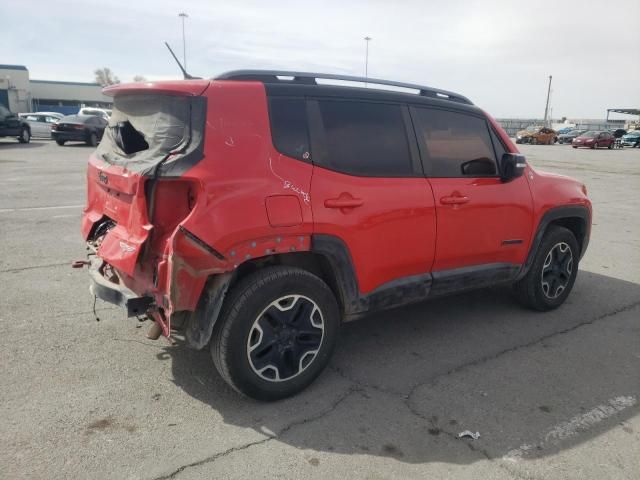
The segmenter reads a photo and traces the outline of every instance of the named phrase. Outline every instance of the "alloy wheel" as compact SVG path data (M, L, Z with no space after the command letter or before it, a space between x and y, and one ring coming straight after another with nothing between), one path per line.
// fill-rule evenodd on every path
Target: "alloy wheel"
M560 296L567 286L570 280L573 269L573 254L569 245L564 242L559 242L552 247L545 259L542 270L541 283L543 293L547 298L554 299Z
M250 366L255 373L264 380L275 382L290 380L303 372L313 361L321 347L324 335L324 322L322 313L316 303L308 297L297 295L288 295L279 298L267 306L254 321L247 340L247 354Z

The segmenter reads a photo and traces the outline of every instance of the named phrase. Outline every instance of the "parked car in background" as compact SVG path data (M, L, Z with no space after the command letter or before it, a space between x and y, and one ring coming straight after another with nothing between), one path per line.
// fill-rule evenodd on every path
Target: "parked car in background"
M565 127L558 130L557 129L557 134L560 135L568 133L573 130L574 130L574 127Z
M31 126L17 115L13 113L3 105L0 104L0 137L16 137L20 143L29 143L31 139Z
M586 132L586 130L574 129L575 130L570 130L569 132L562 134L561 133L558 137L558 143L563 144L571 144L574 138L576 138L582 134Z
M553 129L541 126L530 126L524 130L517 132L516 139L516 143L544 144L549 145L554 143L557 141L558 137L557 133Z
M59 121L65 115L54 112L37 112L33 113L18 114L23 119L30 125L32 137L42 137L51 138L51 125Z
M588 131L573 139L572 144L573 148L584 147L592 148L606 147L612 149L615 142L615 138L612 133L603 131Z
M616 138L620 138L624 136L627 132L626 130L622 129L614 129L616 130L611 130L610 133L612 133L615 139Z
M87 145L95 147L102 138L106 127L109 122L101 116L91 115L72 115L63 117L58 123L51 124L51 135L58 145L62 146L69 141L77 141L86 143Z
M89 115L100 116L108 120L111 115L112 110L108 109L104 109L91 107L84 107L79 110L78 115Z
M622 136L621 140L622 146L628 146L633 148L640 147L640 130L633 130Z

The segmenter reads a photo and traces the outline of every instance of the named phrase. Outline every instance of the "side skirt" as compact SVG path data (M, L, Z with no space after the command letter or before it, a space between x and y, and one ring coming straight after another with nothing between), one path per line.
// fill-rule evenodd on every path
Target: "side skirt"
M521 265L505 263L486 264L417 275L397 279L384 284L364 295L360 292L354 267L347 247L339 238L329 235L312 235L312 251L323 255L329 262L336 276L337 284L344 310L344 321L355 320L371 312L393 308L422 301L426 299L499 284L513 282L522 268Z

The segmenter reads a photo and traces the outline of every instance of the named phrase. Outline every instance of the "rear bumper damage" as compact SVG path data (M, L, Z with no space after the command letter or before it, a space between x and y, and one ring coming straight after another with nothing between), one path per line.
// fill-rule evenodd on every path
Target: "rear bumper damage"
M124 308L127 312L127 317L132 317L144 315L155 306L154 298L150 296L140 296L125 286L109 281L103 276L98 268L91 266L89 267L90 283L90 292L96 297L104 301Z

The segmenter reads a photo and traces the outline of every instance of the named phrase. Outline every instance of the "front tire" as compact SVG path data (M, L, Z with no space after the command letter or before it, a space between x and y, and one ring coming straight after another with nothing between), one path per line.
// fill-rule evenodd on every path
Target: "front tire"
M18 136L18 141L23 144L27 144L30 142L31 138L31 133L29 129L25 127L23 127L21 131L19 138Z
M534 260L526 275L514 285L517 299L526 307L540 311L547 311L557 308L565 301L572 289L577 275L580 254L577 240L571 231L563 227L557 226L551 226L545 234L536 253Z
M317 276L299 268L275 266L261 269L241 280L227 296L220 318L214 328L211 344L211 353L215 366L225 381L240 393L258 400L269 401L277 400L296 394L311 384L327 365L337 339L340 322L340 316L336 299L329 287Z
M57 139L54 141L60 146L64 146L66 142L65 140Z

